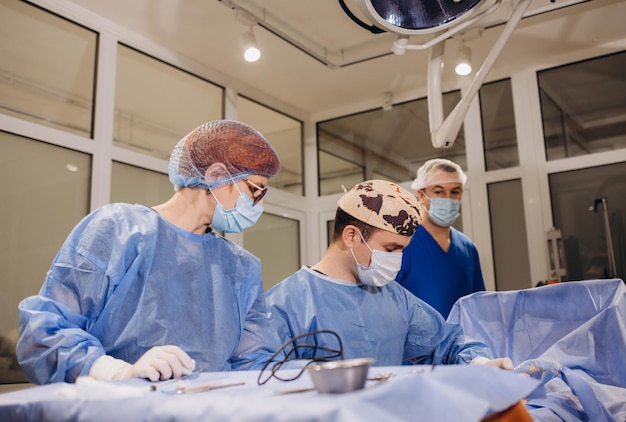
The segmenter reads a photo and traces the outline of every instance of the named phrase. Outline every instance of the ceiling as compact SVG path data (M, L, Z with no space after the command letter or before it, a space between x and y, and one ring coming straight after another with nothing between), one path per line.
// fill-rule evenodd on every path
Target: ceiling
M403 101L425 95L428 51L424 50L398 55L389 52L396 35L388 33L374 34L356 24L342 9L338 0L106 0L72 0L79 8L92 12L109 21L125 42L126 35L131 34L129 43L145 38L206 69L208 77L214 82L235 87L253 98L255 91L299 112L301 116L332 117L357 107L381 107L385 92L392 92L394 102ZM626 3L622 0L564 1L534 0L489 74L488 79L509 75L514 70L538 63L548 63L563 55L593 48L597 55L615 50L614 43L626 38L626 26L622 23L626 12ZM488 53L503 27L502 23L512 7L513 0L504 0L498 10L481 24L489 27L482 30L473 30L463 34L466 44L473 49L473 63L480 63ZM240 37L248 28L236 14L241 9L256 17L260 24L254 27L254 33L262 51L262 58L253 64L245 62L241 54ZM443 75L443 89L458 88L463 82L446 66ZM367 24L372 24L361 11L355 0L344 0L349 9ZM456 39L447 43L444 63L451 59L459 44Z

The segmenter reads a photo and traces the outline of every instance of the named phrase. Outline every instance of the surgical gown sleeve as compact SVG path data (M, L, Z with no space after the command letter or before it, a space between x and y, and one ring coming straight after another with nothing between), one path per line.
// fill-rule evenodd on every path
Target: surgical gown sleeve
M115 235L114 226L111 220L99 220L100 224L90 224L99 214L96 212L81 221L74 229L61 248L47 274L39 295L24 299L19 305L19 321L20 337L17 347L18 359L28 379L33 382L40 384L52 382L73 382L78 376L87 374L90 367L97 358L105 354L102 344L96 337L88 333L89 326L101 311L105 301L115 288L107 272L107 263L114 252L112 248ZM102 235L110 232L110 236Z
M441 315L435 309L400 286L393 283L402 290L409 317L409 330L405 347L404 359L414 364L469 364L475 357L485 357L491 359L492 355L487 345L481 342L464 335L463 331L460 325L446 322Z

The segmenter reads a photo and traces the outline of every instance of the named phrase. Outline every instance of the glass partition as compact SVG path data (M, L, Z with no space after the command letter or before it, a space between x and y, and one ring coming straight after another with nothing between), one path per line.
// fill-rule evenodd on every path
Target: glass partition
M15 343L17 339L18 316L17 307L20 301L26 297L37 294L53 259L62 243L72 229L89 211L91 160L90 155L36 141L0 131L0 147L2 151L0 170L0 243L0 384L26 381L15 359Z
M0 3L0 112L15 117L57 129L88 137L92 137L97 36L95 32L89 30L46 12L23 1L7 0Z
M170 199L174 192L173 185L169 180L168 175L134 166L118 162L113 161L112 166L111 193L111 202L139 203L148 206L154 206L162 203Z
M553 174L549 178L554 227L561 230L564 248L567 272L565 280L575 280L618 277L626 279L626 197L624 188L626 179L626 162Z
M519 166L519 159L511 84L510 78L500 81L489 83L482 86L479 91L479 95L485 159L485 169L488 171Z
M167 160L177 141L203 122L223 118L223 89L207 81L123 45L118 44L115 102L114 130L113 135L115 145Z
M258 130L268 139L279 155L281 163L281 172L270 180L268 185L300 195L304 195L303 176L303 123L279 112L239 95L237 102L238 110L238 120L248 124Z
M383 176L387 179L395 181L407 181L414 179L417 168L430 158L449 158L466 169L465 140L462 128L452 148L448 149L437 149L432 146L428 118L428 106L426 98L394 105L390 110L376 109L317 123L319 195L323 195L342 192L341 185L348 187L363 180ZM460 91L454 91L443 95L444 115L448 114L460 99Z
M496 289L499 291L524 289L535 285L537 281L531 280L529 258L527 243L525 219L521 180L517 179L488 184L488 195L494 263Z
M365 170L364 166L358 164L321 150L318 150L318 171L320 175L325 175L319 179L319 195L325 195L340 192L342 191L342 185L348 190L356 184L365 180ZM335 147L339 146L336 143Z
M626 108L626 51L610 55L542 71L537 73L541 103L545 148L547 160L552 160L626 148L626 120L623 115Z
M300 257L300 221L293 219L279 216L265 212L256 224L244 232L243 246L261 260L263 281L264 287L266 291L273 286L298 270L301 266Z

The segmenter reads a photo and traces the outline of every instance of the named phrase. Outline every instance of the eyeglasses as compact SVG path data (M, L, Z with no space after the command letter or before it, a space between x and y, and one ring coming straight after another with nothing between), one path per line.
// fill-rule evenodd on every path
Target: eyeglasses
M268 187L261 187L259 186L247 179L243 180L253 189L251 189L253 194L253 205L256 205L266 194L268 190ZM255 196L255 195L257 191L261 192Z

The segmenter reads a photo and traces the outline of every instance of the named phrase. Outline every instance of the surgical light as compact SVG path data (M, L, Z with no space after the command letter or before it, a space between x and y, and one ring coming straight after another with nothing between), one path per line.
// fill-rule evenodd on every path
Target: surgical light
M398 0L394 1L384 0L356 0L361 9L379 25L391 32L410 35L440 31L446 28L457 24L470 15L470 11L478 6L489 2L491 0L440 0L434 1L412 0Z

